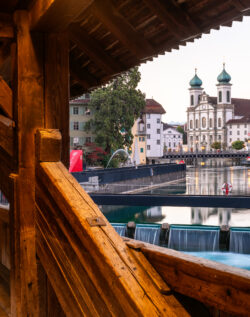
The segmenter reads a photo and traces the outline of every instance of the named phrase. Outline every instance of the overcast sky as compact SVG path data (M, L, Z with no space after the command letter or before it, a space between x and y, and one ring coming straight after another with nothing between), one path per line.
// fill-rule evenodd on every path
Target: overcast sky
M217 77L222 70L224 61L226 64L226 71L232 76L232 98L250 98L250 17L245 17L242 22L234 22L232 28L223 27L218 31L213 30L209 35L204 34L201 39L197 39L194 43L189 43L185 46L181 46L179 50L176 50L154 59L152 62L148 62L140 67L141 75L141 80L139 87L146 95L147 98L153 98L160 103L165 109L167 113L163 118L164 122L176 121L181 122L186 122L186 109L189 104L189 81L194 75L194 69L197 68L197 73L203 83L202 88L211 96L217 96Z

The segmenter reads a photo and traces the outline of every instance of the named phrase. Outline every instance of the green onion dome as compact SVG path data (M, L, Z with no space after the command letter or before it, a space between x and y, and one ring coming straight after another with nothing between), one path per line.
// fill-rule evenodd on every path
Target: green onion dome
M230 82L231 78L231 76L226 72L225 68L225 64L223 64L223 70L219 75L217 78L218 82L221 84L228 84Z
M195 76L191 79L189 83L192 88L200 88L202 84L202 83L201 79L197 76L196 71L197 71L195 68Z

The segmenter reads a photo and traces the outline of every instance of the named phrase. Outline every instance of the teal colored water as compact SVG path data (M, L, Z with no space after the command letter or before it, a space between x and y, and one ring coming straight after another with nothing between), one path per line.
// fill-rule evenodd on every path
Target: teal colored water
M250 270L250 254L242 254L227 252L186 252L184 253L203 258L217 262L236 267L248 270Z

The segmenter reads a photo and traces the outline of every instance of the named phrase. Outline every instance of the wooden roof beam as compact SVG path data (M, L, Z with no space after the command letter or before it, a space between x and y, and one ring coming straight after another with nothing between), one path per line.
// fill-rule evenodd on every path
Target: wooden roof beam
M95 0L95 2L91 5L90 10L93 15L102 22L111 33L130 51L139 59L146 58L151 56L155 54L153 48L149 42L131 26L128 22L115 8L109 0Z
M178 39L184 39L187 35L191 28L193 34L201 33L199 29L191 19L189 15L185 11L181 9L179 5L170 0L166 2L161 0L143 0L147 5L158 17L162 21L169 31L171 33Z
M99 43L85 32L81 31L78 26L74 25L71 25L70 28L71 35L70 37L73 42L83 51L84 51L86 55L102 69L108 74L119 73L121 72L123 68L122 65L107 53L105 52L104 48L101 47Z
M60 32L64 31L68 28L69 24L73 23L86 9L94 0L37 0L30 10L31 29L42 31L47 31Z
M12 119L12 91L8 85L0 75L0 108L8 117L8 118Z

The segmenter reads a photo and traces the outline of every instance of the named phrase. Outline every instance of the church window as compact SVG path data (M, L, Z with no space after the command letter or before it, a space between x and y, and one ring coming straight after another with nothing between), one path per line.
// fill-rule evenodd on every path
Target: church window
M190 141L192 144L193 140L193 136L190 136Z
M199 139L198 135L197 137L196 135L196 141L200 140Z
M204 134L203 136L203 140L205 143L206 139L206 136Z
M221 127L221 118L219 118L218 121L218 127Z
M211 129L212 127L212 118L209 119L209 125Z
M202 127L205 128L206 126L206 118L204 117L202 117Z
M238 129L237 134L238 135L240 135L240 131Z
M221 135L218 135L218 139L221 140Z
M199 125L198 119L196 119L195 122L195 128L198 129Z
M194 95L191 95L191 105L194 105Z
M198 102L200 102L201 97L201 93L199 96L198 94Z
M227 91L227 102L230 102L230 91Z
M193 120L190 120L190 129L193 129Z
M219 91L219 102L222 102L222 93L223 92Z

